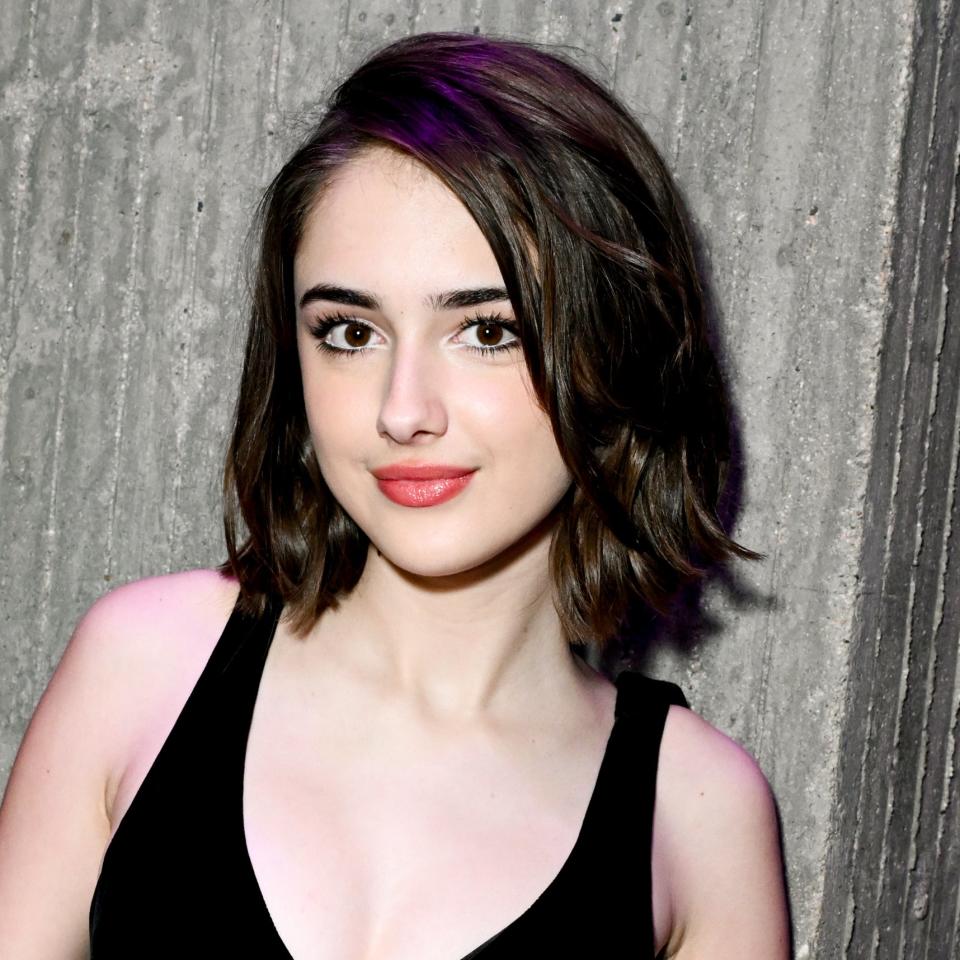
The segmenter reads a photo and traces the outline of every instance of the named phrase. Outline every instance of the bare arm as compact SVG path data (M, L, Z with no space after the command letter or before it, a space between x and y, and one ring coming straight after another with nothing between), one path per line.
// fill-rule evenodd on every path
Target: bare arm
M87 956L87 911L110 828L105 799L109 774L108 710L112 681L98 640L103 628L101 613L95 605L78 626L32 718L13 767L0 811L0 956L17 960L36 958L78 958Z
M676 960L732 960L749 957L765 960L787 960L790 956L789 920L775 802L768 784L756 761L740 746L690 711L674 708L663 739L670 739L666 796L657 798L670 812L660 817L660 836L669 864L674 926L665 955Z

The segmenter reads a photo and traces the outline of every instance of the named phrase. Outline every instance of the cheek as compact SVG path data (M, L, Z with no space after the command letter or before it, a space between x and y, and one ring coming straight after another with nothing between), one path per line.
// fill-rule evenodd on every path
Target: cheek
M363 420L361 409L361 397L356 396L357 390L349 381L330 370L320 371L308 356L301 364L304 404L307 422L316 455L321 465L336 459L351 442L355 445L359 427Z
M572 478L560 454L548 416L537 404L531 388L521 381L508 389L503 389L486 398L486 402L477 411L477 417L482 418L485 434L493 451L501 454L500 458L518 478L522 478L525 489L565 489Z
M330 383L306 385L304 393L308 426L316 454L322 463L326 460L334 463L345 456L352 457L365 431L364 426L369 417L363 411L360 399L350 396L349 392L341 389L333 389Z

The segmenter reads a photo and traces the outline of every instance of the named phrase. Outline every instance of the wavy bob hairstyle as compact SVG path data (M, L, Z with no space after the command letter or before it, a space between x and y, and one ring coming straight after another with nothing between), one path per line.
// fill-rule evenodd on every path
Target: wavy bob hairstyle
M292 265L307 215L334 171L369 147L384 146L402 151L428 168L462 201L492 248L515 313L529 376L574 481L560 504L549 556L558 612L567 642L602 650L622 626L634 601L663 613L679 587L731 556L760 557L728 537L717 517L717 507L729 458L727 402L718 364L707 339L702 290L680 199L661 158L640 125L611 93L563 55L517 40L444 32L410 36L377 50L333 91L323 117L269 185L257 210L258 250L243 371L224 476L224 521L228 558L220 568L238 577L241 609L256 615L277 599L287 604L294 630L305 631L359 581L370 541L334 498L322 477L309 436L297 352Z

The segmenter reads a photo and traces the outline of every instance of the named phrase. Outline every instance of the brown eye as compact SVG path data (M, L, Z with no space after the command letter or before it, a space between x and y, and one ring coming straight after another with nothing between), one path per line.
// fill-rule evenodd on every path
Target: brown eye
M317 320L310 324L308 328L316 343L317 349L332 356L345 358L363 355L369 348L369 338L375 331L369 326L361 321L338 314Z
M348 346L352 348L361 348L366 346L370 332L370 328L364 325L354 323L345 325L344 335L344 339Z
M495 316L482 316L465 320L460 327L460 333L465 336L469 333L470 338L475 338L475 342L466 344L467 349L488 356L514 351L521 347L516 324ZM504 339L505 332L513 339Z
M502 340L503 334L503 328L500 324L488 322L476 325L477 338L483 346L496 346Z

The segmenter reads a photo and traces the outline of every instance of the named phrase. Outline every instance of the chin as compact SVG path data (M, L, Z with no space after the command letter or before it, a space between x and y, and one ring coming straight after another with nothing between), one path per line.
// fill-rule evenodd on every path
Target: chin
M483 561L475 562L472 558L468 559L460 557L448 562L424 562L423 557L411 558L389 556L381 551L383 557L404 574L421 579L440 580L467 574L473 571L478 571L483 565Z
M511 525L500 530L492 529L490 524L460 524L455 527L438 525L431 531L425 525L415 532L409 529L395 528L389 529L384 525L377 525L376 538L365 529L372 549L392 565L413 576L428 578L450 577L487 567L497 567L508 564L516 557L549 538L549 529L534 516L529 524Z
M428 578L443 578L465 573L483 566L502 554L506 547L492 543L485 547L474 537L462 537L451 540L447 537L435 540L428 537L417 538L415 544L406 539L401 543L391 542L390 538L381 537L378 541L371 540L371 549L376 550L382 558L398 569L414 576ZM471 543L472 548L465 551L463 543Z

